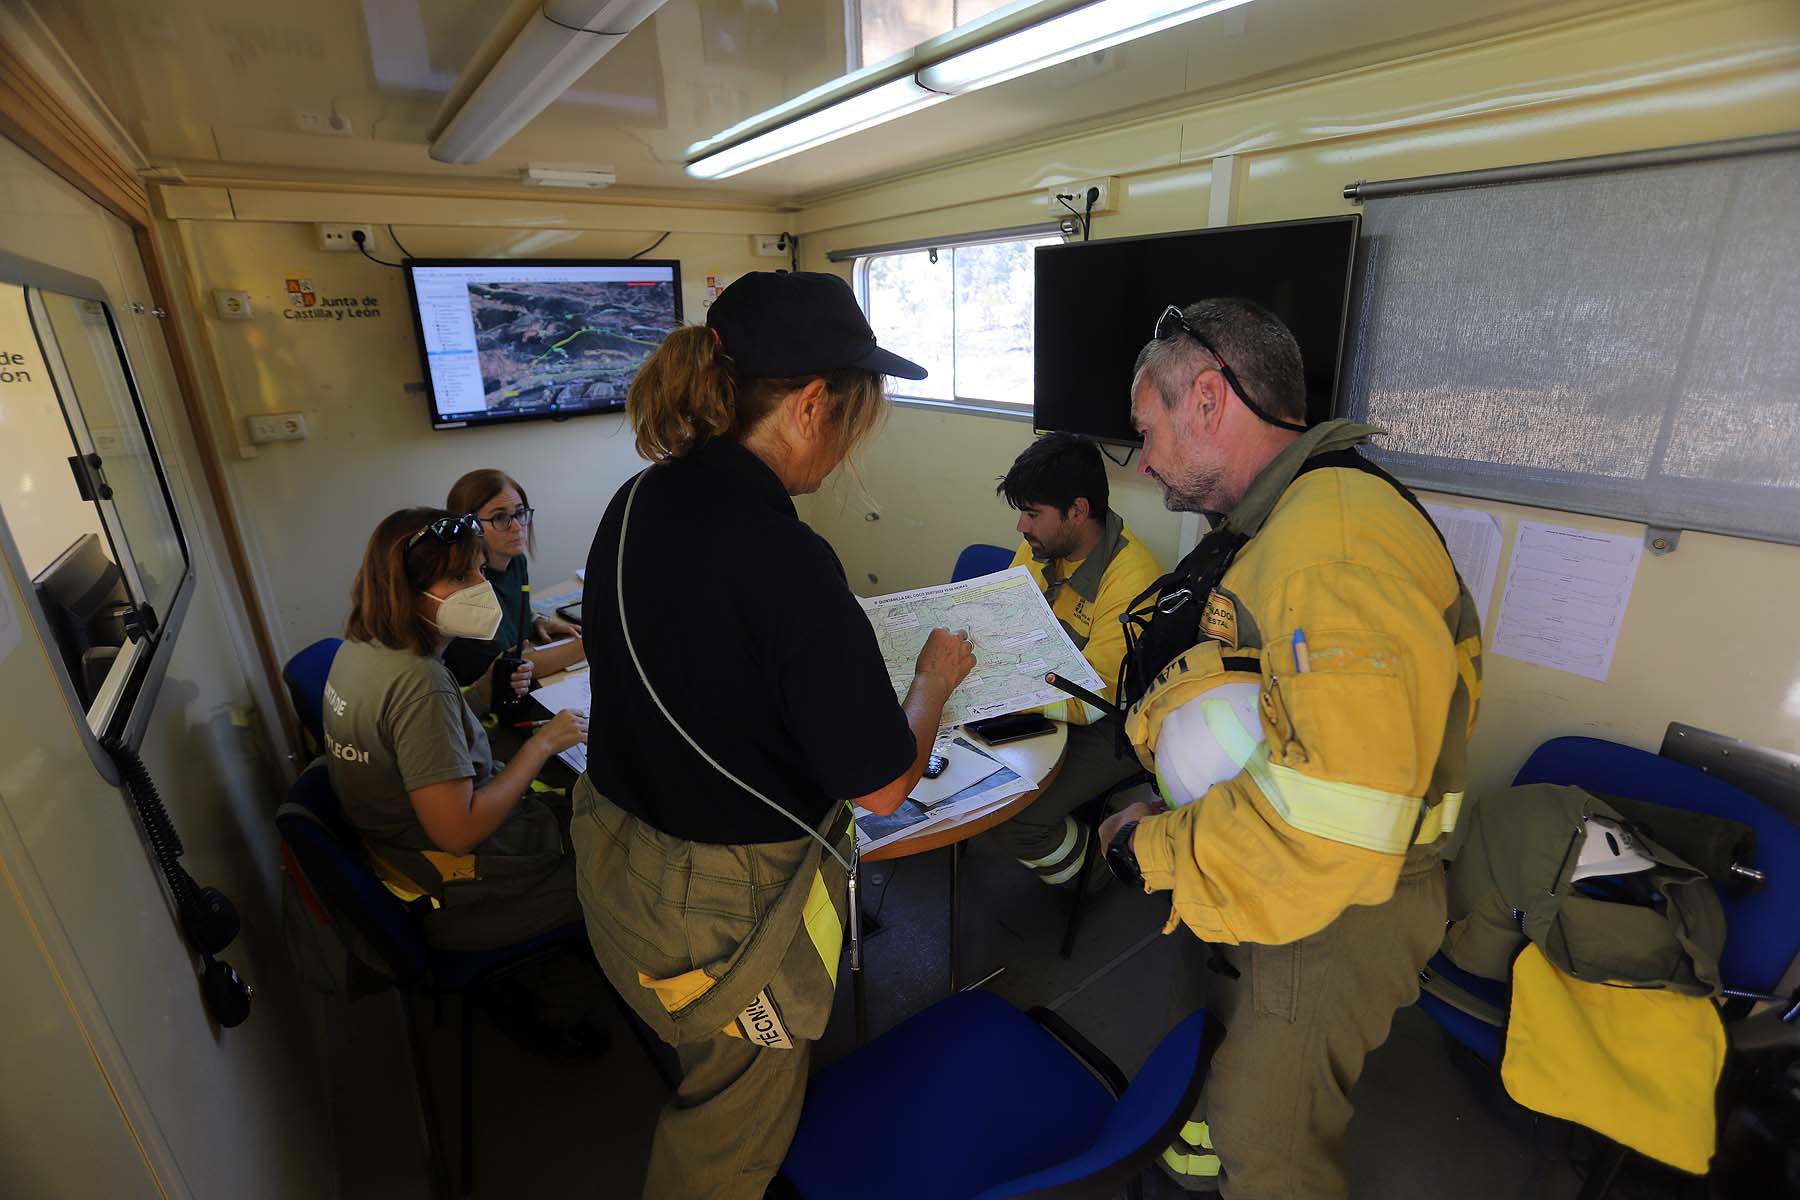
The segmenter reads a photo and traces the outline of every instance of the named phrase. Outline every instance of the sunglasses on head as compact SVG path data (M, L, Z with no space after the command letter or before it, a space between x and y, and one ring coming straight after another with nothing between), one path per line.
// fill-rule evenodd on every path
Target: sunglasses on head
M453 544L465 536L479 536L480 521L471 515L442 517L432 520L411 536L406 543L404 552L409 553L418 542L428 534L445 544Z
M1153 336L1156 341L1163 341L1181 334L1186 334L1212 356L1220 373L1239 398L1252 413L1265 422L1290 431L1305 432L1306 424L1291 422L1272 416L1257 404L1212 343L1187 321L1178 306L1170 305L1163 311L1155 326Z

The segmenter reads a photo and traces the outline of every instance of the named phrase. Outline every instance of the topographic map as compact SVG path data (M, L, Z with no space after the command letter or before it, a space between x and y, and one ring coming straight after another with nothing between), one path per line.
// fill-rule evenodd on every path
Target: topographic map
M586 408L622 406L634 374L672 328L674 307L672 283L578 282L472 282L468 286L488 411L543 407Z
M1056 619L1026 568L1021 564L991 575L859 601L870 619L897 695L903 699L913 680L916 658L932 628L969 631L977 664L968 678L956 689L943 711L942 725L949 726L1046 705L1067 698L1066 694L1044 683L1044 675L1051 671L1096 692L1104 685Z

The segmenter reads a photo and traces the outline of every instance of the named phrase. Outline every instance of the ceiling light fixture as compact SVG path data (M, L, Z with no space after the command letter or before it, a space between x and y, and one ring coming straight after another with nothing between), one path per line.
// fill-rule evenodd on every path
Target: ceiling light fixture
M756 116L688 148L687 174L700 178L721 179L760 167L961 94L1003 82L1249 2L1245 0L1100 0L1074 5L1050 0L1043 4L1004 10L916 47L909 54L840 79Z
M1003 82L1249 2L1249 0L1100 0L964 51L919 70L917 82L934 91L958 95Z
M609 187L617 181L614 169L542 164L530 164L521 173L521 182L527 185L538 186L597 189Z
M628 34L661 7L665 0L545 0L430 146L430 157L443 163L462 164L482 162L559 97Z

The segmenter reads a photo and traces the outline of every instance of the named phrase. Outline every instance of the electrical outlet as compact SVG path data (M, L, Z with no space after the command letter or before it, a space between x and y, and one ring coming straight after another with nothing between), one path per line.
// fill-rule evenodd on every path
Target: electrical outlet
M1077 215L1083 215L1088 211L1087 196L1090 188L1097 188L1098 192L1092 207L1092 213L1096 215L1114 212L1114 200L1117 193L1117 181L1114 176L1066 182L1047 189L1047 204L1055 215L1069 216L1069 211L1058 197L1067 197L1066 203L1074 209Z
M772 234L770 235L753 235L753 247L755 256L785 258L790 254L790 244L786 234Z
M278 413L253 415L247 418L251 443L256 444L287 440L303 440L309 435L303 414L299 412L284 412Z
M356 224L331 224L321 223L316 226L319 248L328 251L356 251L357 244L353 237L354 231L360 231L364 234L363 248L373 251L374 229L372 225Z
M246 292L218 289L212 293L215 309L220 319L235 320L250 319L253 315L250 295Z

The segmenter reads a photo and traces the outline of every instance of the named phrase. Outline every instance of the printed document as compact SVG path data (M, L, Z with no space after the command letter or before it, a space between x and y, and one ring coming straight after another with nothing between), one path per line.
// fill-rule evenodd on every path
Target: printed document
M591 705L591 681L588 673L584 671L569 675L557 682L540 688L532 693L533 698L553 714L564 709L570 709L589 716ZM561 752L558 756L576 772L585 772L587 764L587 744L583 742Z
M871 621L898 698L903 698L911 685L917 656L932 628L969 631L977 664L971 674L952 694L941 719L945 727L1038 707L1068 698L1067 694L1044 683L1044 675L1052 671L1089 690L1100 691L1103 683L1062 628L1025 566L1019 565L1003 571L955 583L927 587L859 601Z
M1498 519L1491 514L1475 509L1429 503L1425 507L1444 538L1449 553L1476 606L1477 615L1485 627L1491 605L1503 542L1503 533Z
M1499 616L1491 642L1493 652L1604 682L1607 678L1642 553L1642 538L1525 521L1519 523Z

